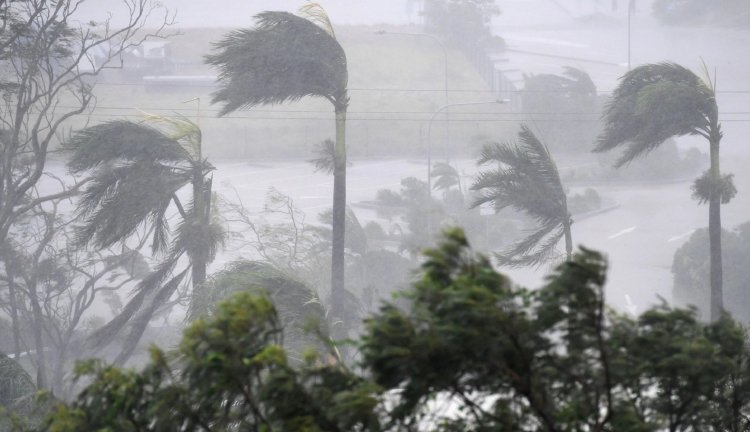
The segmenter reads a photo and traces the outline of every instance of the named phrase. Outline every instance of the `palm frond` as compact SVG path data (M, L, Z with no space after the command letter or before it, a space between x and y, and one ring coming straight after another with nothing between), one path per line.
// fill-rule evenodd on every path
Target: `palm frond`
M432 187L437 190L447 190L454 186L458 186L460 182L459 172L451 165L445 162L436 162L431 171L431 177L436 179Z
M538 267L542 264L560 255L556 247L564 235L564 229L558 225L548 225L540 228L516 243L504 251L494 254L497 261L498 265L513 268L532 266ZM556 232L554 228L558 228Z
M315 172L322 172L330 175L333 173L335 166L335 144L331 139L326 139L316 145L313 151L317 156L317 157L308 161L308 162L312 163L315 168Z
M557 167L547 148L532 132L527 126L522 125L518 141L504 144L494 144L485 146L479 160L480 164L497 164L498 168L491 170L480 171L471 189L479 193L473 204L474 207L487 203L492 203L497 211L508 206L526 214L536 222L537 228L527 236L496 256L501 265L515 267L533 265L537 266L553 257L556 245L565 233L564 228L570 218L567 206L567 200Z
M78 205L78 214L82 221L82 226L78 231L77 242L82 245L92 243L99 248L105 248L126 239L135 232L137 228L150 219L156 221L161 221L168 205L176 192L190 182L190 177L187 173L175 171L172 167L146 162L140 162L97 170L89 184L80 197ZM159 238L153 242L159 251L164 244L164 225L155 233Z
M335 32L332 24L324 8L318 3L308 1L308 3L299 8L299 13L305 18L321 27L335 39Z
M136 315L129 320L129 326L130 330L127 335L124 342L121 346L121 350L115 360L115 364L124 364L134 351L148 324L151 320L159 307L166 303L182 283L191 267L187 267L158 288L152 290L153 294L147 303L145 307L141 307Z
M272 104L295 101L308 96L324 97L338 107L347 105L346 89L348 80L345 52L335 38L325 30L309 20L287 12L264 12L256 16L257 23L254 28L234 31L214 45L215 53L207 56L206 61L219 69L220 89L213 94L213 103L223 103L220 116L239 109L248 108L261 104Z
M191 259L209 263L213 261L220 248L223 246L226 239L226 232L221 222L215 218L211 218L207 221L200 215L196 214L195 205L191 202L187 209L187 217L182 219L176 227L174 239L172 246L172 254L185 251Z
M651 151L657 147L669 137L691 134L704 134L708 127L708 119L716 115L717 107L713 91L690 70L673 63L646 64L634 69L622 77L603 113L604 129L597 142L593 151L598 152L608 151L618 147L625 147L625 151L616 163L618 167L628 163L634 159Z
M192 296L188 311L188 320L192 321L202 317L210 316L218 303L235 292L244 291L267 294L274 303L284 328L285 344L293 354L300 354L306 346L320 342L306 332L309 324L325 325L325 312L314 290L288 273L282 271L268 263L255 261L237 261L228 265L209 279L202 289ZM325 334L325 329L320 329Z
M72 154L67 166L72 172L77 173L93 169L101 165L122 161L144 161L177 162L187 160L190 156L177 141L165 135L157 129L145 125L122 120L117 120L104 123L77 131L64 145Z
M546 147L534 135L524 124L519 135L519 142L488 145L484 147L479 162L480 164L497 163L499 168L487 171L480 171L471 189L479 193L473 204L474 207L491 202L497 210L510 206L529 215L543 225L561 220L567 213L565 194L556 166Z
M174 255L163 261L145 278L136 286L133 292L133 296L120 313L106 324L91 334L87 341L87 345L93 348L100 349L114 341L115 337L127 324L131 319L141 308L145 300L157 290L172 273L181 255Z
M144 122L149 122L158 124L168 126L167 136L173 140L181 143L194 160L200 157L201 152L202 138L202 132L199 126L187 117L183 115L178 115L175 117L170 117L144 113Z

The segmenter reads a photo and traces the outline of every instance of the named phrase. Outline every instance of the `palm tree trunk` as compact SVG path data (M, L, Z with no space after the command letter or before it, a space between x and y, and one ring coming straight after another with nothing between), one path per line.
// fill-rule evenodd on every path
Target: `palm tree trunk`
M336 106L336 138L335 147L333 199L332 234L331 297L332 317L339 318L343 315L344 295L345 261L344 259L345 237L346 180L346 107Z
M709 201L709 233L710 255L710 321L715 321L719 318L723 310L723 288L721 230L721 216L720 212L721 196L718 186L721 182L719 153L720 141L721 137L718 126L712 124L712 130L710 144L710 157L711 163L710 170L711 182L713 186Z
M567 261L570 261L572 257L573 244L572 239L571 227L572 221L569 215L567 221L563 225L565 238L566 258Z
M200 224L202 229L207 229L209 222L210 202L209 204L210 195L206 196L205 178L202 169L196 167L194 170L192 183L193 191L193 199L194 207L192 216L195 220L187 222ZM192 286L194 292L198 289L205 283L207 271L207 259L205 251L200 251L196 254L190 254Z

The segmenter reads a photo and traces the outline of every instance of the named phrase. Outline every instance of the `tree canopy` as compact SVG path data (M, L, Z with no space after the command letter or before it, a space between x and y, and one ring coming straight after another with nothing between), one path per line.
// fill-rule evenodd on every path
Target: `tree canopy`
M572 430L629 431L678 430L746 431L750 402L748 371L750 349L743 328L727 316L709 325L697 321L694 311L658 306L633 319L609 309L604 300L607 263L601 254L584 248L558 267L538 291L515 287L507 277L495 271L486 257L472 253L461 230L448 230L437 248L426 251L420 277L404 294L409 301L406 308L387 303L367 321L365 333L356 344L361 353L357 371L337 362L334 357L309 353L299 367L291 366L281 345L283 333L273 302L266 295L241 291L215 309L212 317L195 321L186 331L177 351L171 355L153 347L150 362L142 371L123 370L94 361L80 365L79 372L92 380L72 404L58 406L45 425L51 430L64 431L111 429L126 431L198 430L415 431Z

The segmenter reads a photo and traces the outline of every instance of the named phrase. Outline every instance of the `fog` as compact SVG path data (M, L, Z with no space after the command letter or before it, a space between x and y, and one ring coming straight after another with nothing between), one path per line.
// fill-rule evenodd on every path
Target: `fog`
M692 184L710 167L709 144L703 134L674 126L695 119L673 109L641 113L666 96L640 95L630 101L635 113L670 125L646 130L659 137L620 169L614 167L627 145L592 152L609 130L604 118L625 73L645 64L677 63L714 86L721 132L720 173L729 174L738 194L720 208L724 231L724 306L746 324L750 318L750 293L741 289L748 276L748 235L734 229L750 220L750 82L750 27L745 16L715 11L700 18L679 18L667 0L499 0L483 3L483 14L429 15L430 0L321 0L346 61L341 80L331 63L319 76L312 60L292 72L303 83L312 75L315 89L275 99L268 97L258 76L244 76L256 88L229 87L230 66L256 64L217 45L231 30L254 27L256 14L271 10L302 14L300 0L162 0L131 36L141 42L129 46L116 37L96 49L75 42L72 49L91 50L80 57L61 55L48 63L49 74L77 74L68 86L27 111L15 139L19 151L5 163L9 184L21 185L40 174L28 187L4 191L0 211L0 232L3 236L0 352L11 354L43 386L68 399L78 390L70 379L74 359L96 355L128 366L144 364L151 341L174 347L187 323L215 312L216 304L234 291L257 288L273 278L272 296L283 297L283 279L299 284L304 300L284 298L283 311L310 308L340 338L360 335L362 321L417 278L424 248L435 247L442 229L461 225L476 252L485 255L519 287L540 288L554 268L566 261L566 242L603 252L608 261L606 304L633 317L653 306L697 304L701 320L709 320L709 285L708 204L699 204ZM520 187L522 198L484 186L480 179L496 170L518 173L525 168L487 155L491 144L526 143L523 124L541 144L535 162L549 156L557 185ZM129 23L128 4L118 0L86 0L68 19L102 34ZM3 90L2 140L18 118L12 85ZM250 282L238 282L230 277L238 259L265 266ZM2 59L3 82L22 82L12 53ZM132 125L145 125L163 135L153 141L167 150L148 148L148 134ZM518 244L549 223L538 243L519 251ZM344 184L347 208L331 205ZM342 254L340 287L335 272L337 249ZM345 164L337 145L342 133L346 138ZM114 129L91 129L129 123L131 132ZM341 242L338 222L345 223L346 240ZM539 251L555 234L554 249ZM50 134L42 152L36 138ZM700 104L686 97L677 108ZM316 30L330 37L324 20ZM294 333L287 345L293 350L298 342ZM549 217L550 206L565 214ZM265 84L279 91L271 75ZM45 377L34 368L46 363ZM525 174L510 183L523 186ZM231 105L235 98L255 98Z

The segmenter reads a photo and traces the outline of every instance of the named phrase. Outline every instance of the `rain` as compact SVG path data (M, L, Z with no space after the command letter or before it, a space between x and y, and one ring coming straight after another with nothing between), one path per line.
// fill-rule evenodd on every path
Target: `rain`
M194 1L190 0L0 0L0 430L545 430L748 430L749 380L750 258L749 84L750 7L741 0L360 0Z

